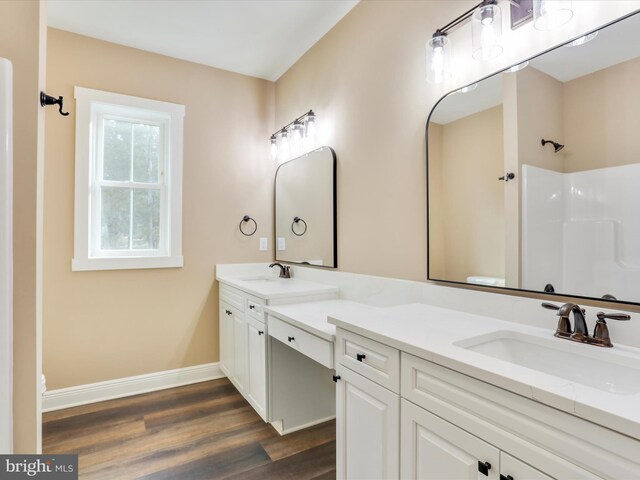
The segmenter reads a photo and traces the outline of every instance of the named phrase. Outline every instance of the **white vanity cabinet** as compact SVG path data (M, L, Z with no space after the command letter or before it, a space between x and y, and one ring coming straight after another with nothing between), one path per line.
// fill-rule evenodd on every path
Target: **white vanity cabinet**
M266 372L266 329L262 312L263 300L251 296L239 290L221 284L220 291L220 362L222 371L231 381L238 390L249 402L261 417L266 421L266 401L267 397Z
M338 479L386 479L397 478L399 470L399 425L400 399L399 395L350 370L343 366L337 366L336 371L337 382L336 393L336 422L337 468L336 473Z
M333 368L333 337L320 329L317 333L321 338L286 322L275 321L273 333L267 321L267 309L297 304L306 305L314 311L321 307L313 308L315 299L320 302L334 300L339 292L337 287L294 279L282 279L270 274L252 275L249 271L237 276L225 274L216 277L220 283L219 292L219 306L220 368L264 421L269 422L282 434L313 424L315 420L322 421L335 417L333 397L335 389L329 369ZM287 345L283 356L273 355L274 350L281 351L278 344L273 348L270 334ZM294 350L307 356L301 359L292 358L288 350ZM270 395L274 381L272 373L276 373L274 396ZM314 317L317 323L321 315L317 312ZM327 324L325 315L322 323ZM309 363L304 360L310 358Z
M399 351L390 347L355 334L339 330L336 339L336 409L337 479L388 479L397 478L399 474L400 399L399 390Z
M362 335L338 327L336 336L337 416L337 477L343 479L367 479L476 480L623 479L640 478L640 448L637 440L596 424L410 354Z

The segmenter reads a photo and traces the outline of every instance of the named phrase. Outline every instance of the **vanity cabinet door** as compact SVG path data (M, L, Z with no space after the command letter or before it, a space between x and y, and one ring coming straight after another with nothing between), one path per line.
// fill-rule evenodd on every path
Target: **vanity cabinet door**
M265 325L261 322L252 317L247 317L246 322L248 368L246 385L247 389L247 399L251 404L259 415L266 421L266 336Z
M246 324L244 315L232 310L233 334L233 370L231 378L236 387L240 393L245 394L247 373L247 341Z
M401 478L406 479L435 480L500 480L500 451L493 446L402 398L401 415Z
M220 359L221 369L228 378L232 378L234 372L233 359L234 340L233 337L234 330L233 319L233 311L231 306L224 302L220 302L220 310L219 314L220 332Z
M345 367L341 367L335 371L339 377L336 390L336 406L337 478L350 480L395 479L399 474L399 409L400 399L398 395L350 370Z

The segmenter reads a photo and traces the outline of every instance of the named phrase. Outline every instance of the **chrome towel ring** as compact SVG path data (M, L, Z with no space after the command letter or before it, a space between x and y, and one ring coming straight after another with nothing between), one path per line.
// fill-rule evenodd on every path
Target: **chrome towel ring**
M246 214L241 221L239 225L239 229L242 234L246 236L252 236L257 230L257 224L255 220ZM254 226L253 230L249 233L245 232L243 229L243 225L244 225L249 222L253 222L253 226Z

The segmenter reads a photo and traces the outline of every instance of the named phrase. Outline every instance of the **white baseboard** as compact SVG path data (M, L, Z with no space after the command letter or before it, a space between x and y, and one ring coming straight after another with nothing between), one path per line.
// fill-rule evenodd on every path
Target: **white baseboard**
M123 378L48 391L43 395L43 412L52 411L92 403L190 384L221 378L225 376L221 371L219 362L189 367Z

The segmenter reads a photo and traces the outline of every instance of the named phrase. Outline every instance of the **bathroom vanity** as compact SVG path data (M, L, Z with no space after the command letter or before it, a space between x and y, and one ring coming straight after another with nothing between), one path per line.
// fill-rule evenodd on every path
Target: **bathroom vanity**
M454 309L454 301L441 295L451 289L413 282L293 267L294 278L261 280L267 265L220 266L222 363L225 373L264 419L284 434L337 416L337 478L501 479L640 478L640 349L620 345L620 330L612 331L613 350L554 338L555 315L541 308L538 301L470 291L458 291L457 299L473 310L496 310L496 316L474 314ZM527 318L549 318L548 329L527 325ZM510 309L520 310L519 322L496 318L513 316ZM588 309L587 318L593 323L593 311ZM239 267L255 270L241 273Z
M640 357L638 349L620 347L616 352L554 338L552 332L426 305L417 304L382 310L375 315L346 315L329 320L338 326L336 343L338 478L505 479L640 478L640 414L637 408L640 397Z
M341 311L351 302L336 300L338 287L296 279L282 279L264 265L257 273L229 273L220 264L217 268L217 278L220 283L220 365L222 371L264 420L271 423L282 435L335 417L334 385L331 379L335 327L326 322L328 307L332 311ZM301 311L294 306L287 308L290 303L312 306Z

